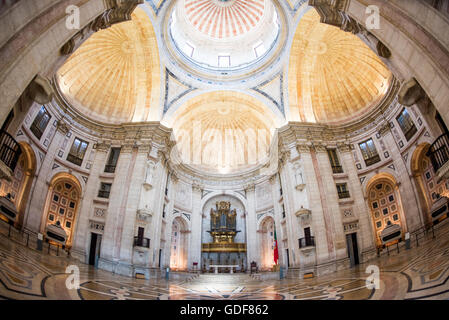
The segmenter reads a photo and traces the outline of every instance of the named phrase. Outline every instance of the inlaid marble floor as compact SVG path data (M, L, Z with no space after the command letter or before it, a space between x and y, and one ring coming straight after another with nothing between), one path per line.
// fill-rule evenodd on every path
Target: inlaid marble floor
M436 239L429 238L416 247L373 260L369 264L378 266L381 272L379 289L366 289L366 265L307 280L294 279L258 281L246 275L202 275L190 281L143 280L124 277L93 268L67 257L57 257L32 250L9 239L0 232L0 299L77 299L102 299L261 299L429 299L449 299L449 222L438 230ZM67 266L75 264L80 268L80 289L67 289L65 284L68 276L65 272Z

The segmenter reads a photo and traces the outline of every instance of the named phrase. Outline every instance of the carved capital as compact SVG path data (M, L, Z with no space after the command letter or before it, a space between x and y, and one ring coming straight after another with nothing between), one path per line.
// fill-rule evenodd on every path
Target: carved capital
M133 150L135 146L133 143L126 143L122 145L121 149L121 153L131 153Z
M310 153L310 145L306 144L297 144L297 146L296 147L299 153Z
M65 123L62 119L57 122L57 130L63 134L64 135L65 135L69 132L70 128L68 124L66 123Z
M322 144L313 144L313 148L315 152L320 153L328 152L327 151L326 145Z
M144 3L144 0L105 0L106 6L108 8L102 15L97 18L91 26L92 30L96 32L101 29L105 29L110 27L115 24L131 20L131 15L137 6Z
M377 129L378 133L382 136L384 136L391 130L390 125L388 122L383 122Z
M351 150L350 145L345 143L337 143L337 147L340 152L350 152Z
M349 2L348 0L309 0L309 5L315 8L320 16L320 22L323 23L338 27L342 30L348 32L355 34L360 33L364 28L357 22L346 13Z

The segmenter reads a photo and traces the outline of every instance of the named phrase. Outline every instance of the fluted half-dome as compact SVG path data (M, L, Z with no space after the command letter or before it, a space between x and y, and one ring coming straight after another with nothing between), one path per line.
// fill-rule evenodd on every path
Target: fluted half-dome
M190 23L200 32L211 37L219 39L233 37L245 34L256 27L261 20L265 9L265 0L184 0L186 14Z
M279 125L276 121L276 116L263 103L252 97L241 93L229 91L221 91L203 94L191 99L182 106L166 121L167 125L173 128L180 154L183 162L205 171L215 173L230 173L251 168L263 162L267 157L274 129Z
M134 122L152 120L157 120L159 116L160 78L160 69L156 38L150 19L142 9L138 8L133 13L131 21L121 23L95 33L74 53L60 69L57 74L58 83L62 93L69 103L85 115L99 121L111 123Z
M388 89L392 76L390 72L380 59L369 47L353 34L340 30L339 28L320 23L320 17L313 8L303 16L297 28L292 46L289 70L289 80L290 114L291 120L311 122L321 122L334 123L348 121L359 116L371 107L376 105L381 101Z

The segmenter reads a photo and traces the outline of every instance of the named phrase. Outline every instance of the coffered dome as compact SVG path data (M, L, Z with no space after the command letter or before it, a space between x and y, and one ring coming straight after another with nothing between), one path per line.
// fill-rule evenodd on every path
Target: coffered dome
M332 26L320 23L320 18L317 12L313 8L302 17L297 29L292 46L289 69L289 81L290 113L291 119L297 121L334 123L348 121L361 115L371 107L378 105L387 92L392 76L389 70L372 50L356 36Z
M95 33L74 53L60 69L57 74L58 85L65 99L82 114L97 120L108 123L135 122L158 119L160 90L160 70L156 36L148 16L142 9L138 8L133 13L131 21L121 23Z

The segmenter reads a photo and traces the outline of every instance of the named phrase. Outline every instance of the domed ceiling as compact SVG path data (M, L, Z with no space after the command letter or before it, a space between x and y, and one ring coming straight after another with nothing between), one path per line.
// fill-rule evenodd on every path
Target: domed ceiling
M386 93L392 78L391 73L373 51L354 35L335 27L320 23L320 17L313 8L305 14L300 21L292 44L289 71L290 119L295 121L336 123L349 121L359 116L380 102Z
M280 38L281 26L283 19L279 19L278 12L272 0L177 0L173 7L169 17L168 30L169 37L166 42L169 48L173 47L174 57L178 56L187 62L188 67L193 66L199 72L218 72L220 79L226 78L222 71L235 71L244 69L257 63L262 60L271 52L277 52L274 48L285 42L285 36ZM209 73L208 76L214 78Z
M243 35L256 27L261 20L264 13L265 5L265 0L254 0L250 1L240 0L185 0L185 9L188 20L199 32L208 36L219 39L239 36Z
M173 128L179 152L183 163L204 171L222 174L236 172L254 167L264 162L267 156L274 130L279 124L275 115L263 103L252 97L241 93L229 91L219 91L204 94L189 100L172 115L166 118L167 125Z
M58 84L62 94L68 102L84 115L103 122L110 123L137 122L142 121L155 120L159 118L160 92L160 68L156 37L150 19L142 9L137 8L132 15L131 21L121 23L95 33L74 53L60 69L57 74Z

